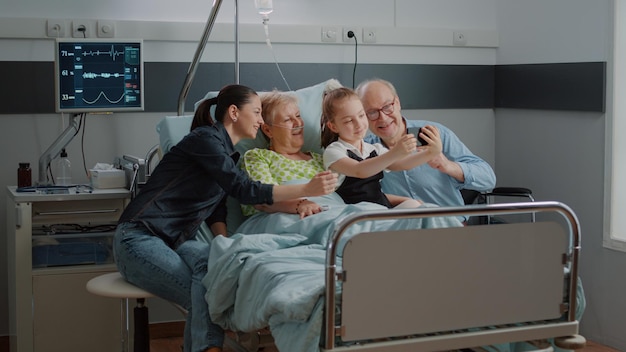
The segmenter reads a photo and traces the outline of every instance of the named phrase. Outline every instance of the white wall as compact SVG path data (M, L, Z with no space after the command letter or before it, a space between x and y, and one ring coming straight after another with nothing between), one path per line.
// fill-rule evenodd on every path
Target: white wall
M274 0L275 12L271 15L270 30L272 38L277 38L274 48L279 62L313 62L352 63L354 59L353 45L336 43L325 45L317 43L322 25L353 25L358 27L373 26L380 29L378 45L360 46L359 63L494 64L496 44L496 0L445 0L431 1L397 0L383 3L372 0L320 1L298 0ZM45 19L62 19L69 25L72 19L103 19L115 21L119 36L146 37L146 62L190 62L209 13L210 1L184 0L174 2L163 0L108 1L100 2L57 0L0 0L0 61L44 61L53 61L52 39L45 36ZM162 116L176 112L139 113L89 117L83 146L79 135L68 147L74 181L87 180L82 172L82 148L88 168L96 162L109 162L121 153L142 156L158 141L154 128ZM38 158L62 130L59 115L1 115L0 120L0 164L4 166L0 172L0 186L15 185L18 162L29 161L34 164L33 175L37 174L36 165ZM493 110L450 111L410 111L410 117L426 117L445 123L467 141L468 146L490 161L494 160ZM240 20L251 37L241 46L240 59L244 62L272 62L272 54L262 42L263 36L254 30L253 22L260 29L258 17L250 1L240 1ZM208 62L233 62L233 45L224 41L208 45L202 60ZM152 322L181 318L176 311L161 302L150 302ZM0 262L0 317L6 317L7 305L6 261ZM233 20L233 2L224 1L216 26L227 32ZM451 47L453 30L464 30L468 35L468 47ZM6 258L6 231L3 226L0 230L0 257ZM0 318L0 336L9 333L6 318ZM304 44L294 44L289 31L302 35ZM5 203L0 201L0 214L6 214Z
M567 203L576 213L582 226L582 250L580 271L587 297L587 309L582 319L581 330L584 337L626 351L626 339L622 331L626 323L626 284L622 279L626 265L626 253L613 251L603 247L605 133L606 117L603 113L501 109L496 109L496 171L500 182L517 183L522 182L532 189L539 200L557 200ZM496 56L498 64L609 61L613 0L590 1L578 0L533 0L527 1L499 0L497 14L500 43Z

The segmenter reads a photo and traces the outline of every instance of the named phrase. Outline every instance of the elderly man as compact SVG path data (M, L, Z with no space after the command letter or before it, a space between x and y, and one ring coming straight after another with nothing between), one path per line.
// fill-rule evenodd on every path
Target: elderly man
M492 168L487 162L472 153L451 130L440 124L421 120L407 120L402 116L400 100L393 85L387 81L379 79L362 82L356 90L363 104L369 123L370 134L366 137L366 141L372 143L380 142L388 147L392 146L408 131L416 134L419 128L426 125L434 125L439 129L443 146L442 153L431 161L410 170L386 173L382 181L384 193L403 195L442 206L460 206L464 204L460 189L467 189L481 191L491 191L495 186L496 178Z

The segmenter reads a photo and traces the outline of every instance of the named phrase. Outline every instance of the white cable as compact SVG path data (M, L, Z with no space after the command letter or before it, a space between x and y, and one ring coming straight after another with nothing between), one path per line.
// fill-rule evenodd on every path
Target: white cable
M266 42L272 54L277 68L283 80L289 91L291 91L291 89L280 67L274 51L270 40L269 31L269 27L268 25L269 19L266 14L263 19L263 23L266 36Z

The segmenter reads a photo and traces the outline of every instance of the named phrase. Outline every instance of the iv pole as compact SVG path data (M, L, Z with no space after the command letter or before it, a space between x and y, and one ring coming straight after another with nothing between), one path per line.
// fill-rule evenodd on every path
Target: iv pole
M181 91L179 95L178 104L178 116L184 115L185 101L187 97L199 63L201 57L211 32L222 2L222 0L214 0L211 11L202 36L199 43L192 61L190 65ZM238 4L238 0L235 0L235 82L239 84L239 21Z

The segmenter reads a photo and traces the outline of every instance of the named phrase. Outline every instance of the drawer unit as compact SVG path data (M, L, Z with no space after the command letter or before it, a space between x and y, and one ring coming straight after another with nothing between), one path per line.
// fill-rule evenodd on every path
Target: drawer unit
M130 199L130 192L125 189L96 190L92 193L45 194L16 192L16 187L7 187L7 240L9 291L9 339L11 352L97 351L108 352L117 349L121 344L120 337L121 321L119 301L89 294L85 288L86 282L93 277L116 270L112 253L112 242L116 222Z

